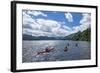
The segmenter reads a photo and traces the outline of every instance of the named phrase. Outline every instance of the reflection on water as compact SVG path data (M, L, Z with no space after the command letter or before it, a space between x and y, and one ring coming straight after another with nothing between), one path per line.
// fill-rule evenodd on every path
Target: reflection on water
M65 61L70 60L83 60L90 59L91 57L90 43L86 41L75 41L59 40L44 40L46 41L40 40L42 41L23 41L22 57L22 61L23 63L32 62L37 62L52 61L62 61L67 60ZM44 51L46 47L54 47L54 50L48 53L38 54L36 53ZM67 51L64 51L66 47L67 47Z

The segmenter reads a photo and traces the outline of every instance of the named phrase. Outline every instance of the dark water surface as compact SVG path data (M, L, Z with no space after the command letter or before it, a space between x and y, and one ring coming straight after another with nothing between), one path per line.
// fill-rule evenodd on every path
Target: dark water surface
M90 59L91 57L91 53L90 42L84 41L76 41L60 40L40 40L42 41L38 40L40 41L23 41L22 46L23 44L22 55L22 62L24 63L33 62L37 62L52 61L62 61L67 60L65 61L70 60L83 60ZM48 53L44 53L44 54L37 55L37 52L43 51L46 47L54 47L54 50ZM64 51L64 49L67 45L68 50L66 51Z

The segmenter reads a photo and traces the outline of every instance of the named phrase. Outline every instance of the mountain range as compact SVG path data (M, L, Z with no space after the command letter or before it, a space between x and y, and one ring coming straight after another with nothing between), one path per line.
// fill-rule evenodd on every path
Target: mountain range
M23 40L63 40L65 38L61 37L54 37L42 36L35 36L23 34Z
M72 40L79 41L77 40L84 41L90 41L91 36L90 38L91 33L91 29L89 28L87 29L82 32L79 31L79 32L73 34L63 37L55 37L41 36L35 36L23 34L23 40Z

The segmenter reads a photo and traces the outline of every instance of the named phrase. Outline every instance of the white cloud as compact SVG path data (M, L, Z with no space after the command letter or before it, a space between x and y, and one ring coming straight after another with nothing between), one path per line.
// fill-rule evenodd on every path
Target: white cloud
M25 34L35 36L47 36L51 37L55 35L51 32L47 32L39 30L33 30L26 28L23 29L23 34Z
M57 36L65 36L69 35L73 33L75 33L79 31L83 31L90 27L91 22L91 18L90 14L83 14L83 16L81 20L80 19L80 24L82 24L78 26L74 26L71 28L65 25L62 24L66 24L64 22L60 22L55 20L45 19L42 18L34 19L28 14L25 12L23 12L23 33L26 34L32 35L35 36L46 36L50 37Z
M30 21L30 22L34 20L27 14L25 13L27 12L23 11L23 24L27 24L28 21Z
M32 30L28 28L23 28L23 34L32 35Z
M26 25L31 24L35 21L30 17L32 16L28 15L24 10L23 13L23 26Z
M80 21L81 26L80 24L81 31L83 31L87 29L88 28L90 28L91 22L91 14L89 13L83 13L82 15L83 17Z
M44 26L53 27L60 27L60 26L59 22L55 21L55 20L43 19L36 19L37 23Z
M38 30L33 30L32 33L33 36L45 36L52 37L53 34L51 32L47 32Z
M69 22L73 22L73 18L72 14L68 12L69 13L65 13L65 16L68 21Z
M69 30L70 32L71 28L70 27L63 25L63 27L65 30Z
M31 16L26 13L23 12L23 32L24 34L30 34L30 35L34 35L34 36L60 36L61 34L62 36L65 35L64 33L66 33L66 30L60 29L61 26L61 22L55 21L55 20L49 20L49 19L40 19L39 17L38 19L32 19ZM58 32L54 32L52 31L54 28L59 28L58 30ZM64 23L62 22L62 23ZM57 31L57 30L56 31ZM59 33L58 33L59 32Z
M87 23L87 22L90 23L91 21L91 14L87 13L83 13L82 15L83 17L81 21L80 20L80 24Z
M80 26L74 26L72 29L72 33L77 33L75 32L81 31L81 30Z
M38 11L33 11L29 10L31 11L27 11L27 13L32 15L37 16L41 15L45 17L47 17L47 14L42 13L44 12Z
M80 25L79 26L75 26L72 28L73 30L72 34L73 33L77 33L75 32L81 31L81 32L87 29L88 28L90 28L91 22L91 14L87 13L83 13L82 16L83 16L81 20L80 21Z
M70 32L64 29L60 28L53 28L52 31L54 35L61 36L66 36L70 34Z

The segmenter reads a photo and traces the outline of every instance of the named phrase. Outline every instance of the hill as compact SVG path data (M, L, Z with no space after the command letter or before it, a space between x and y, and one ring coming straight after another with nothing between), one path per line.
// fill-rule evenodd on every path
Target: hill
M65 38L61 37L54 37L42 36L35 36L23 34L23 40L63 40Z
M85 41L90 41L91 37L91 29L89 27L88 29L83 31L84 32L79 32L69 35L70 36L65 36L64 39L67 40L74 40L78 41L76 40Z

